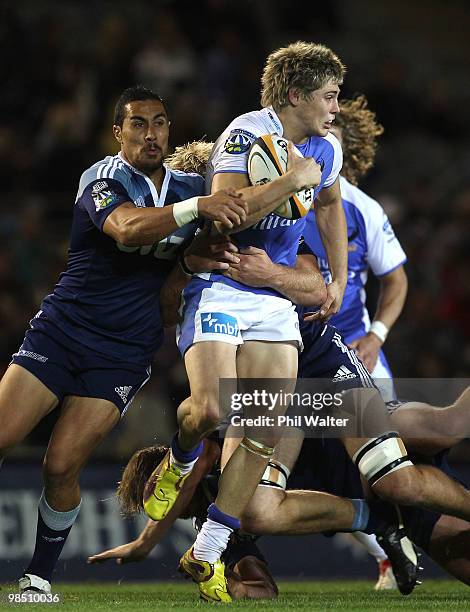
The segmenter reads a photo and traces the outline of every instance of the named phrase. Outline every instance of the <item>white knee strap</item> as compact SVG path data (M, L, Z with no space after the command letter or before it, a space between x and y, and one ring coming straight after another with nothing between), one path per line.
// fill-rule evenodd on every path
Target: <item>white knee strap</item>
M279 488L285 490L287 485L287 480L290 474L290 470L280 462L272 459L268 464L259 484L259 485L274 488Z
M366 478L370 485L372 485L385 476L399 469L413 465L409 458L405 447L397 432L388 432L380 437L371 439L356 452L353 459L361 474Z

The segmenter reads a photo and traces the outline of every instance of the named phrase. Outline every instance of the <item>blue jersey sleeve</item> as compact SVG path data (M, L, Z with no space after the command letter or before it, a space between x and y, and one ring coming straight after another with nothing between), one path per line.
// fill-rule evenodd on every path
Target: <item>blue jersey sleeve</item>
M106 178L106 179L98 178L88 184L75 204L85 209L94 225L101 231L105 221L109 214L119 206L125 202L132 202L132 200L123 184L119 180Z

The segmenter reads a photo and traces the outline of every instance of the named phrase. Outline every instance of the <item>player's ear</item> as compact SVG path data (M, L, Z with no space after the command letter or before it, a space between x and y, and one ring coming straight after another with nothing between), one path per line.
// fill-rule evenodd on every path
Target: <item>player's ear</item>
M300 93L297 89L293 88L289 88L288 93L288 99L290 104L295 107L298 106L301 101L301 97Z
M120 126L118 125L113 125L113 132L114 136L119 143L121 144L122 142L122 131Z

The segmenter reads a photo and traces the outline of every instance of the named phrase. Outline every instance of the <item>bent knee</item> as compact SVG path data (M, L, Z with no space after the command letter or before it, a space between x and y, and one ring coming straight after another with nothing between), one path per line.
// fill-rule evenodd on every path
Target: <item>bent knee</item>
M81 463L64 454L55 453L57 454L46 454L43 464L44 483L51 485L56 485L68 484L78 479Z
M201 396L192 399L192 410L193 423L199 431L210 431L216 428L220 421L220 412L218 399L211 395Z
M420 480L414 466L407 466L389 473L375 483L372 487L373 491L383 500L394 504L407 506L412 505L419 505L421 502L421 491Z

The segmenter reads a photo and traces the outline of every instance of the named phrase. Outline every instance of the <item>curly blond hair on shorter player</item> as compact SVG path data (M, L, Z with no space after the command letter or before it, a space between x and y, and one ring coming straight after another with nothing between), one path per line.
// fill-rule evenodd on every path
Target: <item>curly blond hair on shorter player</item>
M272 106L276 112L290 104L288 94L290 89L296 89L304 99L309 98L312 92L325 86L328 81L332 81L338 85L342 83L346 69L342 62L332 50L324 45L299 41L278 49L270 54L266 61L261 80L261 103L263 107Z
M199 140L177 147L174 152L165 159L165 163L172 169L187 172L194 172L203 176L205 175L207 163L209 159L214 143Z
M340 100L340 112L336 115L334 124L341 132L341 136L344 160L341 174L352 184L357 185L360 180L374 164L377 146L377 139L384 131L383 126L377 122L375 113L369 109L367 99L363 94L354 99Z

